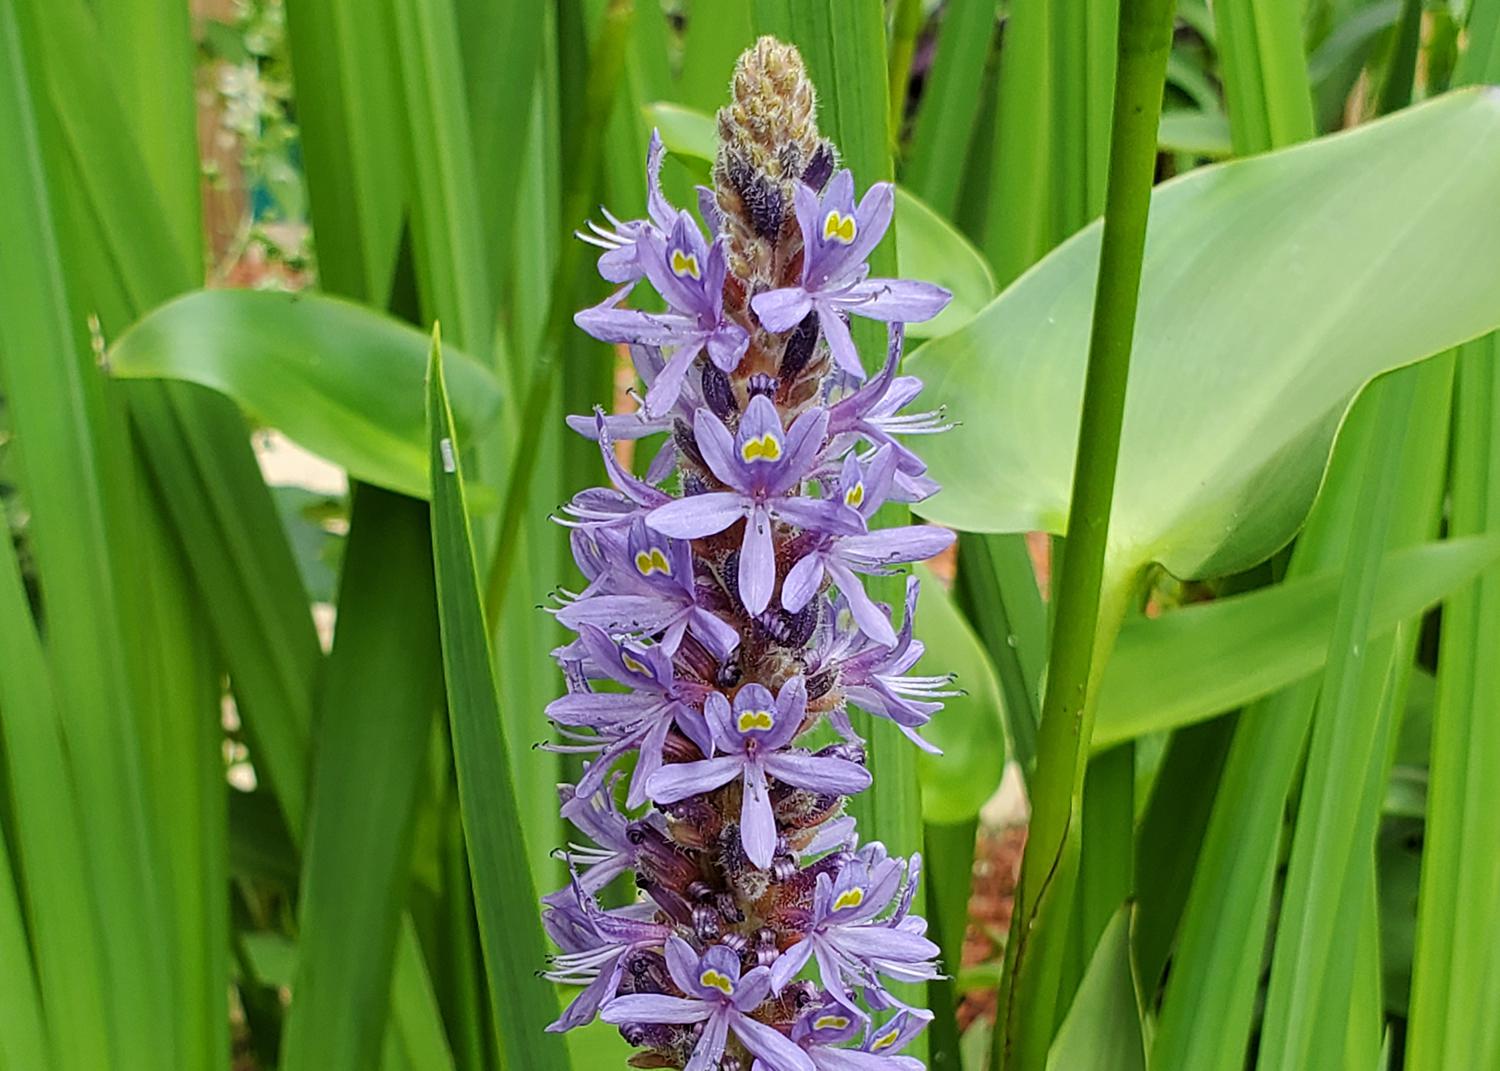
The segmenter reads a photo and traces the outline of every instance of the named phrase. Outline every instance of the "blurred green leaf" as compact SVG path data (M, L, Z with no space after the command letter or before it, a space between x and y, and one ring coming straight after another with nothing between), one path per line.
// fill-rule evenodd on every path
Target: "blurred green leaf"
M217 290L191 293L156 309L125 332L107 351L111 373L121 377L182 379L209 387L235 399L253 418L277 428L308 449L344 467L353 478L418 497L427 496L421 388L427 343L421 332L360 305L323 295ZM458 424L473 441L498 413L500 398L493 376L468 356L451 353Z
M1153 207L1111 537L1112 570L1129 575L1154 559L1182 577L1239 571L1266 557L1296 532L1316 491L1335 431L1352 394L1375 374L1440 350L1496 326L1500 313L1492 297L1500 285L1500 216L1482 211L1500 175L1500 94L1461 92L1312 146L1194 172L1161 188ZM962 428L924 444L932 475L945 489L919 508L929 518L971 531L1064 530L1099 233L1097 225L1058 249L964 328L913 353L911 369L927 378L929 400L944 403Z
M294 1000L287 1022L280 1065L288 1071L361 1071L373 1065L386 1030L398 927L407 892L414 813L434 711L442 690L427 511L423 503L368 486L357 487L340 595L337 633L327 669L316 733L312 789L300 902L300 958Z
M1146 1034L1131 962L1130 941L1132 910L1128 904L1117 911L1101 937L1069 1011L1060 1026L1047 1058L1047 1071L1146 1071Z
M1163 151L1182 152L1213 159L1228 157L1232 154L1229 121L1223 114L1189 110L1166 111L1162 117L1158 142Z
M950 824L973 818L998 787L1006 760L1006 745L1002 728L1000 689L985 649L953 604L950 595L930 570L920 565L915 570L922 583L917 603L915 636L925 644L924 673L954 673L956 686L967 694L950 698L922 733L944 752L940 755L920 754L918 760L923 818L927 823Z
M985 68L995 35L997 0L951 0L942 7L933 62L922 91L903 180L937 212L951 219L955 214L963 172L982 103Z

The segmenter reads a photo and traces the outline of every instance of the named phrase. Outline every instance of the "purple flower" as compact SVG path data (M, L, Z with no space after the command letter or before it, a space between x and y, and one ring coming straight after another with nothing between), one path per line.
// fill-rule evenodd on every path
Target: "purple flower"
M850 313L883 321L916 322L927 320L942 310L952 296L947 290L929 283L893 278L868 278L867 257L883 237L893 214L894 187L886 181L874 184L855 208L853 175L844 169L834 176L821 196L800 182L794 191L795 209L804 242L801 285L757 294L751 305L767 331L788 331L814 310L838 366L852 376L863 379L863 369L843 314Z
M633 413L603 415L605 429L611 440L635 440L671 431L677 419L691 421L694 410L703 403L702 393L690 377L683 382L677 400L666 410L658 415L647 417L642 399L632 391L640 407ZM632 344L629 348L633 365L639 377L648 389L655 383L666 363L660 347L653 345ZM650 483L658 483L670 473L677 459L676 443L669 434L648 467L646 479ZM598 440L597 414L568 415L565 419L571 429L587 438Z
M723 289L727 271L723 238L708 246L690 214L681 211L665 237L652 230L644 230L636 240L636 258L647 277L671 308L663 314L619 307L634 284L622 287L600 304L575 314L575 324L601 341L676 347L648 390L644 409L649 418L665 413L677 399L690 364L705 348L717 367L726 372L735 369L749 344L746 330L723 317Z
M746 521L738 568L738 592L746 610L756 615L768 606L777 575L771 529L773 518L804 528L850 533L864 531L863 518L840 502L787 496L810 474L822 446L827 422L826 412L818 408L807 410L784 431L774 404L762 394L752 398L733 436L720 419L704 407L695 414L695 431L698 449L714 476L733 490L692 495L656 507L647 517L647 525L676 538L698 538L718 533L743 517Z
M568 888L568 899L551 898L543 920L549 935L563 952L555 958L547 979L556 983L586 986L557 1020L546 1028L550 1032L562 1032L591 1023L601 1005L616 996L631 952L658 947L671 936L671 928L643 917L639 906L611 912L601 910L575 877Z
M707 755L714 745L701 715L689 705L677 684L671 659L658 647L645 647L613 640L602 629L587 623L579 625L579 642L586 653L590 669L633 690L624 693L575 691L547 705L546 715L561 726L591 729L596 738L574 734L574 750L599 750L601 754L576 787L579 794L590 795L597 791L613 761L630 750L640 752L631 783L626 805L636 808L646 802L646 783L661 765L667 734L674 725Z
M770 691L759 683L742 686L731 705L720 692L710 693L704 707L716 750L724 753L701 761L663 766L653 773L646 789L657 802L671 803L718 788L739 777L743 783L740 831L745 855L760 869L771 865L778 837L766 780L767 774L789 785L845 796L861 791L871 783L867 769L844 758L813 755L801 750L783 750L801 730L807 701L805 681L799 676L785 683L773 703Z
M937 755L942 752L915 732L944 706L941 700L961 693L948 687L952 682L952 675L909 676L906 672L926 653L924 644L913 637L912 628L920 582L914 576L907 580L904 621L893 646L888 647L859 632L849 636L831 628L820 640L809 659L809 674L837 670L839 683L846 697L865 711L892 720L903 734L924 750ZM855 738L846 715L836 714L830 718L846 738Z
M812 913L802 938L783 952L772 967L773 991L781 991L811 958L817 961L822 985L838 1002L860 1014L849 993L850 985L883 989L879 976L888 975L903 981L918 981L939 977L932 961L940 950L922 934L904 926L910 901L905 895L890 918L878 919L901 891L903 864L887 856L882 845L876 843L866 846L832 878L826 873L818 875ZM921 857L913 856L910 889L914 890Z
M587 867L577 880L584 893L595 893L635 865L636 851L628 832L629 822L616 805L614 787L619 778L618 774L611 777L603 789L588 795L580 795L573 785L560 785L561 815L595 842L593 846L570 844L566 859L570 867Z
M781 596L782 607L791 613L801 610L819 590L826 572L844 594L854 618L863 632L878 643L894 647L897 636L887 617L872 600L854 573L888 575L892 564L924 560L950 547L955 537L952 532L936 526L908 525L849 535L820 533L814 547L794 564L784 580ZM883 446L864 467L852 453L846 457L842 473L831 495L869 521L890 495L898 459L890 446Z
M700 957L684 939L674 936L666 942L665 955L672 982L685 996L658 994L634 994L617 997L602 1007L602 1019L615 1024L648 1023L705 1024L685 1071L706 1071L717 1066L731 1030L749 1052L780 1071L818 1071L809 1056L783 1033L749 1016L769 995L769 968L758 967L742 976L740 958L723 944L709 947Z
M676 652L689 628L705 647L720 658L727 657L739 643L738 631L700 603L690 544L669 538L647 527L642 517L636 516L623 540L613 531L596 533L595 545L600 547L604 572L593 578L588 591L557 611L558 620L570 629L586 623L615 634L662 634L661 646L668 655Z
M849 449L861 438L877 445L888 445L895 451L898 463L893 498L907 502L920 501L936 492L937 484L925 477L926 465L917 455L897 439L896 435L916 435L940 433L951 429L942 410L900 416L899 411L915 398L922 388L922 381L915 376L896 376L904 341L904 324L892 324L889 329L887 359L880 373L857 390L841 398L829 407L830 452L837 454Z
M639 240L649 232L670 230L678 213L666 200L660 188L660 173L666 151L658 130L653 129L648 149L646 170L649 220L620 221L605 209L603 214L614 229L610 230L589 222L590 233L574 232L579 239L604 250L598 261L598 270L606 280L616 283L635 282L645 273L640 260Z
M900 1051L925 1028L929 1020L904 1009L878 1029L850 1015L847 1009L830 999L820 1000L808 1008L793 1027L792 1037L809 1055L818 1071L925 1071L924 1064L912 1057L900 1055ZM860 1034L862 1028L866 1037L857 1049L840 1048ZM758 1060L751 1071L776 1071Z

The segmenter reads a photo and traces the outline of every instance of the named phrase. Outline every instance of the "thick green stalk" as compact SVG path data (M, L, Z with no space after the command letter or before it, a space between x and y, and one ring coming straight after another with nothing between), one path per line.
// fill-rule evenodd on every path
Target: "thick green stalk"
M1032 783L1033 817L1007 952L1007 972L997 1032L998 1068L1043 1068L1057 1014L1055 989L1071 893L1083 784L1099 665L1098 648L1109 648L1120 622L1128 577L1106 577L1106 547L1155 162L1157 129L1174 13L1171 0L1121 0L1115 101L1104 227L1069 526L1068 550L1062 566L1052 663L1039 734L1037 771ZM1053 927L1035 928L1048 901Z

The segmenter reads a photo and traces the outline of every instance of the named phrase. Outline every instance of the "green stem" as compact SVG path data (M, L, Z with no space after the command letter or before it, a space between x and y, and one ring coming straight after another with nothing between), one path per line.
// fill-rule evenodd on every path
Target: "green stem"
M1038 740L1038 764L1032 784L1033 815L1007 951L1007 970L997 1031L997 1069L1043 1069L1056 1016L1058 949L1065 944L1067 910L1050 911L1051 926L1037 927L1039 911L1049 897L1062 909L1071 901L1071 883L1077 872L1078 821L1098 671L1121 622L1131 577L1111 577L1106 591L1106 549L1155 162L1157 129L1175 8L1171 0L1122 0L1107 199L1066 552L1062 563L1052 659Z
M571 237L571 228L587 215L600 170L604 129L614 106L617 87L623 75L634 15L634 0L610 0L590 63L582 126L575 155L565 169L565 191L561 203L564 232L553 279L545 334L526 393L520 419L529 421L546 412L556 383L563 333L571 324L575 277L582 259L582 245ZM519 429L516 452L509 470L500 523L485 593L485 612L492 631L497 626L516 558L522 519L526 511L542 437L534 430Z

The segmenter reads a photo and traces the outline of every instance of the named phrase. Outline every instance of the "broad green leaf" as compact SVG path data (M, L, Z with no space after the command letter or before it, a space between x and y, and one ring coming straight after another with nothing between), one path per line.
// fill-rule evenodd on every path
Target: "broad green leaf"
M1352 395L1374 375L1477 336L1500 322L1500 213L1486 210L1500 176L1500 93L1484 90L1457 93L1314 145L1193 172L1160 188L1154 196L1111 535L1112 571L1121 576L1157 560L1179 576L1234 573L1264 558L1294 534L1315 494L1335 431ZM945 403L962 429L924 442L924 453L944 491L919 508L927 517L970 531L1064 530L1099 236L1097 225L1060 247L962 330L919 348L910 365L928 380L927 403Z
M954 293L949 307L931 321L907 326L910 338L936 338L950 333L970 320L993 299L997 289L994 277L984 257L963 235L910 191L898 185L894 212L898 272L903 276L937 283ZM702 113L671 103L658 102L645 106L646 120L657 128L669 152L698 160L711 160L715 154L717 133L712 118ZM860 183L869 184L862 175Z
M220 290L187 294L149 313L112 344L107 356L111 373L117 377L181 379L208 387L232 397L255 419L279 429L301 445L347 469L351 477L417 497L427 497L423 415L419 405L427 342L419 331L358 305L324 295ZM452 353L456 419L471 443L499 411L499 392L492 375L467 356Z
M1166 612L1159 617L1134 619L1125 626L1104 675L1093 746L1101 750L1137 736L1181 727L1249 702L1317 672L1326 661L1340 572L1328 569L1315 575L1288 579L1279 585ZM1500 560L1500 536L1471 536L1392 551L1383 562L1366 638L1385 637L1399 623L1420 614Z
M562 1039L544 1030L557 1013L558 1003L551 987L534 976L544 963L545 948L537 899L518 816L519 808L498 701L465 499L460 456L466 446L459 435L448 400L440 345L434 336L429 363L427 397L432 485L432 533L444 669L455 764L486 973L506 1067L567 1068ZM550 800L528 800L528 806L553 806Z
M441 698L441 669L426 507L422 503L370 486L357 487L341 581L337 633L327 668L318 723L300 905L299 969L282 1049L282 1066L289 1071L363 1071L373 1065L386 1030L399 922L407 894L414 813L434 712Z
M1006 759L999 686L985 649L951 601L951 597L931 571L919 565L916 572L922 583L916 611L915 636L926 645L922 673L954 673L957 686L967 694L950 698L923 731L923 735L942 750L942 755L920 754L917 763L922 792L922 815L926 823L951 824L973 818L999 785Z
M1127 905L1118 909L1102 935L1072 1005L1059 1028L1047 1058L1047 1071L1146 1071L1146 1037L1130 953L1131 908Z

